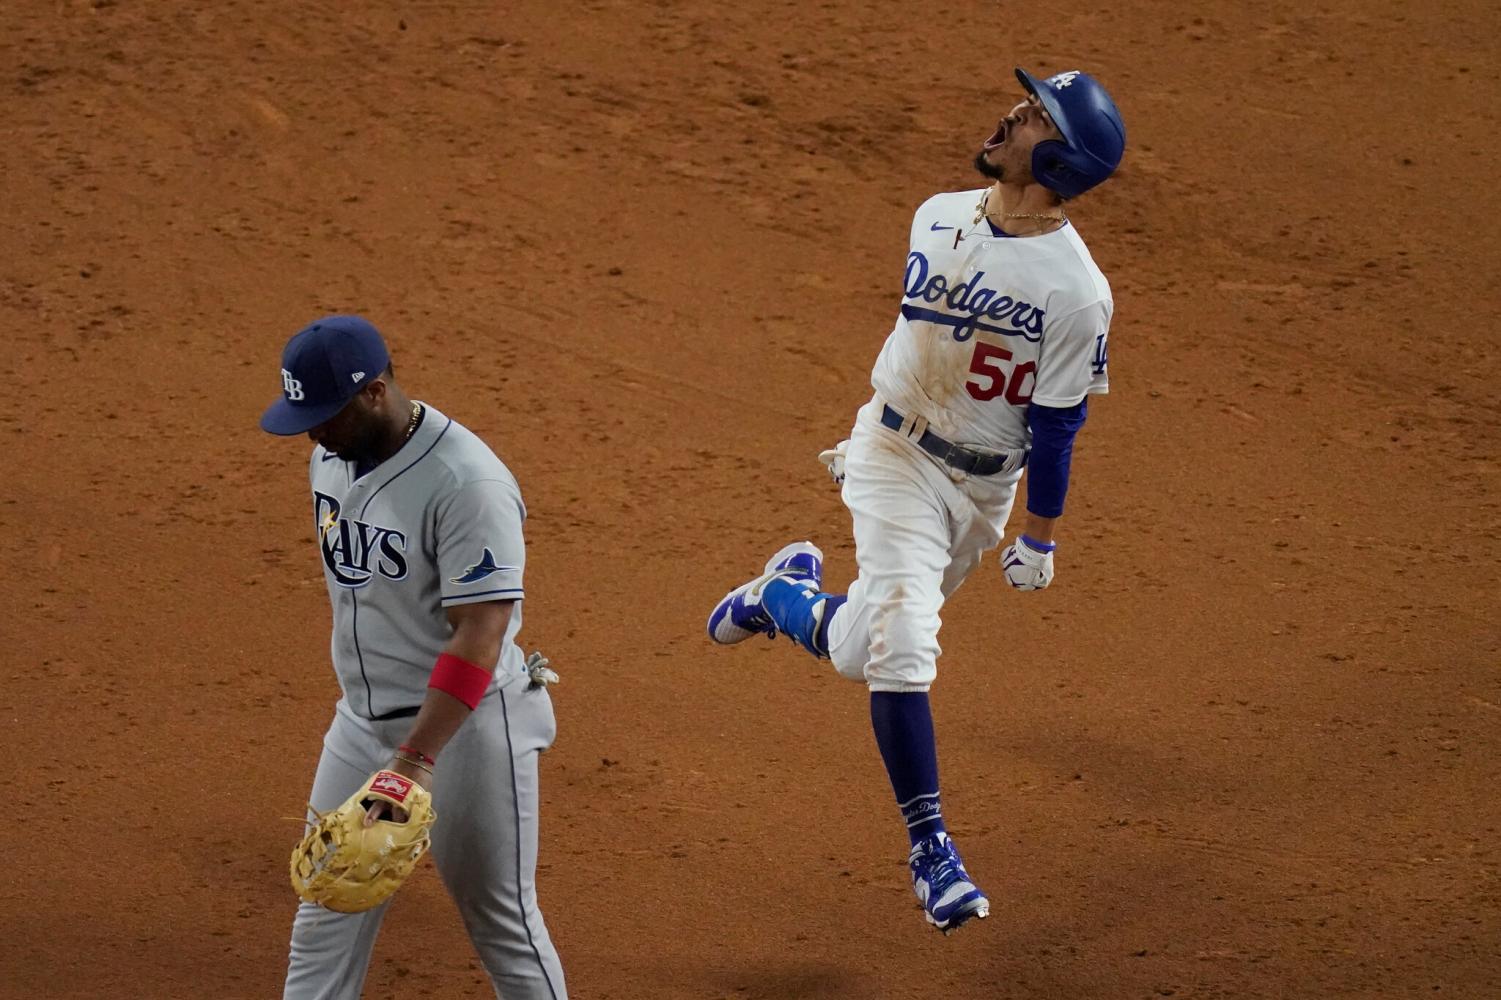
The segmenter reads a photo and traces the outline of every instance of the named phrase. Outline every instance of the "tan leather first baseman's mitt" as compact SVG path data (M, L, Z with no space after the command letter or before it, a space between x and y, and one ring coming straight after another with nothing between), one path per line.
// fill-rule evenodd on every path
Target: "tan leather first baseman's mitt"
M344 913L362 912L383 903L402 885L430 844L429 832L436 819L429 792L412 780L389 770L377 771L367 782L337 809L319 815L290 856L291 885L302 900ZM381 818L367 827L363 824L371 802L384 801L407 814L403 823Z

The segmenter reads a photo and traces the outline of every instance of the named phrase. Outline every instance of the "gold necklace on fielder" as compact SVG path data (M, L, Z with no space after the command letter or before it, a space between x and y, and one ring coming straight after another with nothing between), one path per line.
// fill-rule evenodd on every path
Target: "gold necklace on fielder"
M420 403L413 401L412 406L411 413L408 424L406 428L403 440L409 440L415 431L421 416L422 411Z

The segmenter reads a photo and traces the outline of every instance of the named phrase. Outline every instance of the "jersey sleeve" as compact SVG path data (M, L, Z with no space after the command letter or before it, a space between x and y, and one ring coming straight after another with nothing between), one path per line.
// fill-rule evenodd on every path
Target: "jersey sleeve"
M1032 402L1049 407L1064 408L1076 405L1088 395L1108 393L1108 332L1113 305L1108 300L1096 302L1067 314L1047 325L1040 351Z
M465 483L444 499L437 508L434 532L442 607L487 601L521 600L523 596L524 542L522 526L526 513L515 481L489 479Z
M933 212L935 202L939 199L940 195L935 195L930 197L919 206L914 215L909 233L909 249L916 247L922 234L928 231L929 217Z

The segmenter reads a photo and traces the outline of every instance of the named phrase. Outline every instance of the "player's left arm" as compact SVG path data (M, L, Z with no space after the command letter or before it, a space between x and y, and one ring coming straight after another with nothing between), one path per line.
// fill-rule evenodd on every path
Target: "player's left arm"
M1025 537L1047 545L1054 543L1057 524L1062 515L1069 485L1069 477L1074 440L1087 419L1087 399L1067 407L1044 406L1036 403L1029 405L1028 423L1032 433L1032 444L1027 467L1027 505Z
M440 665L450 656L472 670L485 673L483 686L488 688L488 677L499 658L501 646L515 604L514 600L496 600L452 606L444 610L453 632L440 657ZM430 686L403 746L413 749L400 753L387 768L412 779L426 788L431 788L432 774L413 758L423 754L435 761L473 711L463 695L443 688L439 686ZM487 671L478 664L491 664Z
M440 754L491 686L515 603L523 598L524 543L522 527L526 512L515 482L507 476L465 483L440 499L434 510L434 539L442 605L452 631L431 669L427 692L412 727L389 768L429 788Z
M1033 439L1027 467L1027 511L1024 530L1002 553L1002 566L1011 585L1023 591L1047 588L1053 577L1053 552L1057 548L1056 535L1068 490L1074 440L1087 418L1087 396L1108 391L1107 342L1111 310L1109 301L1095 303L1062 317L1047 330L1027 419Z

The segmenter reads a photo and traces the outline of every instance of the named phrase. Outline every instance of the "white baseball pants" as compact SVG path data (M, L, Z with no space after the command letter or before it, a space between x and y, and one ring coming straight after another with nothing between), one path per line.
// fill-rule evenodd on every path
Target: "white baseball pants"
M828 627L830 658L840 675L867 682L872 691L927 691L936 677L941 606L989 551L1001 543L1022 470L985 477L971 476L950 468L920 449L907 435L879 423L883 403L877 397L859 411L846 456L842 497L853 519L858 575L848 591L848 602L837 610Z

